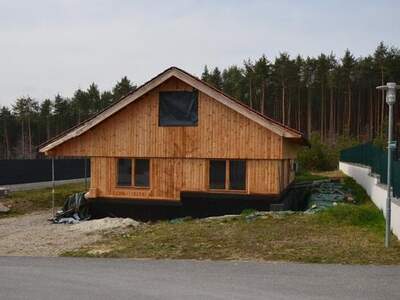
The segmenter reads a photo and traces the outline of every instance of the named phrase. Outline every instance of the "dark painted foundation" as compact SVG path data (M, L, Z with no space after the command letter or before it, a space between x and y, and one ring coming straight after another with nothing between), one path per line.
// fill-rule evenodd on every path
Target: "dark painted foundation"
M90 203L90 210L92 217L97 218L109 216L114 217L130 217L142 221L161 220L188 217L199 218L229 214L239 214L246 209L252 209L260 211L279 210L304 210L306 206L306 198L307 190L296 189L292 185L279 196L264 196L210 193L202 193L186 192L181 194L182 201L173 203L164 201L150 202L147 200L136 200L116 199L98 198Z

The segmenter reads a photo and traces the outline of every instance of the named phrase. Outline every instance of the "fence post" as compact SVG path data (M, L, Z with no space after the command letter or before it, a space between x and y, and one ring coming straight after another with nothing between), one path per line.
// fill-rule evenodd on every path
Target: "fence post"
M56 217L55 216L55 168L54 155L52 158L52 218Z

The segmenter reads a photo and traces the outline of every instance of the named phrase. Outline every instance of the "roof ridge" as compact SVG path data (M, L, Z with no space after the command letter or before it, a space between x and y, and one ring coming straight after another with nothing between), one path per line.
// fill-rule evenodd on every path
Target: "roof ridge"
M269 117L264 115L246 104L227 94L208 83L193 75L184 70L179 68L175 66L172 66L145 82L134 90L121 97L120 99L109 105L103 109L89 117L83 121L73 126L50 139L44 142L38 146L39 149L47 146L58 139L83 126L90 121L94 119L106 111L117 105L122 101L145 87L156 79L165 74L171 71L175 70L184 74L188 76L220 94L237 104L254 113L266 120L282 128L300 136L300 138L305 139L303 133L297 130L283 124Z

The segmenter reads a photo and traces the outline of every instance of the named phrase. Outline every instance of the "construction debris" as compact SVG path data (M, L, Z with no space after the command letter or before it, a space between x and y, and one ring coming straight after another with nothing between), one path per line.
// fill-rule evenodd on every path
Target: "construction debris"
M75 193L67 198L61 211L58 211L56 215L52 221L55 223L73 224L77 223L82 220L87 220L90 218L89 211L88 203L85 197L83 192L79 193Z
M70 228L71 231L83 233L92 233L102 231L108 231L116 229L122 229L130 227L137 227L141 223L130 218L114 218L108 217L106 218L89 220L90 218L88 203L83 193L76 193L67 198L61 211L57 212L56 216L51 220L55 223L60 224L73 224Z
M335 206L340 202L349 202L354 203L354 199L352 196L351 191L347 190L342 183L338 182L323 181L315 183L314 181L309 198L308 210L307 208L306 213L313 213L330 207Z

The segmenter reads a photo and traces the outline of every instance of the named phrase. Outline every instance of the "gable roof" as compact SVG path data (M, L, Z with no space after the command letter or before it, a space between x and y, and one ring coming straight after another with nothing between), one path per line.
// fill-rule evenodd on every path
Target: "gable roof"
M237 112L262 126L283 137L297 141L303 144L308 144L301 132L284 125L262 114L219 90L207 83L181 69L174 67L170 67L158 75L142 85L135 90L88 119L64 132L50 140L39 146L39 152L46 152L67 141L81 135L128 105L138 99L170 78L175 77L200 91Z

